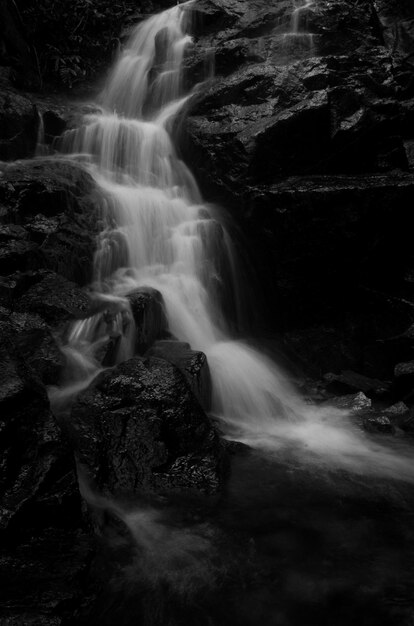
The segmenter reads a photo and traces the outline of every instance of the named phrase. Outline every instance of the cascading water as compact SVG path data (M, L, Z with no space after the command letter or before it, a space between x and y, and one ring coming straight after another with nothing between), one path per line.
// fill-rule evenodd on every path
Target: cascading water
M298 53L303 52L311 56L314 51L314 34L309 32L308 23L308 18L309 12L315 4L315 0L293 0L293 6L290 24L290 31L283 34L283 41L285 46L292 55L293 56Z
M56 410L89 384L102 368L99 352L110 336L119 337L117 352L112 362L121 362L134 354L134 325L127 295L139 287L151 287L160 291L164 300L169 329L173 336L206 353L213 382L213 412L225 422L229 435L260 446L278 448L281 442L301 446L337 464L366 472L368 459L376 459L386 474L404 473L409 480L414 480L414 470L408 471L404 459L394 464L392 453L371 443L347 424L345 414L330 408L323 411L310 407L299 397L272 361L242 341L232 338L226 313L229 300L236 316L239 300L235 259L228 233L203 202L193 175L177 155L174 145L174 122L183 111L193 92L183 92L181 67L185 51L192 40L186 32L192 1L155 15L137 27L110 75L100 100L101 113L85 116L82 127L67 133L64 139L64 149L76 158L82 157L102 192L105 226L100 235L95 259L93 293L98 313L73 325L64 348L68 363L65 380L60 388L52 391L51 398ZM308 2L294 11L292 20L298 29L301 12L313 3Z
M133 344L132 322L125 296L138 287L145 286L159 290L163 295L170 332L177 338L206 353L209 361L213 379L215 411L227 420L243 423L272 421L278 416L291 417L297 408L294 396L272 364L242 342L230 340L223 299L225 293L234 304L239 300L234 255L228 234L203 203L194 177L177 155L172 141L172 128L175 119L193 93L183 93L181 82L181 66L185 48L192 40L184 31L192 3L186 3L155 16L138 26L113 70L101 97L102 113L85 117L83 127L65 135L64 146L66 151L89 156L89 167L105 198L107 226L101 234L95 260L95 298L111 305L114 315L128 317L130 355ZM66 351L74 366L65 388L55 392L54 400L80 390L100 369L95 353L108 334L100 312L94 317L76 322L70 333ZM124 349L117 362L128 357L128 350Z

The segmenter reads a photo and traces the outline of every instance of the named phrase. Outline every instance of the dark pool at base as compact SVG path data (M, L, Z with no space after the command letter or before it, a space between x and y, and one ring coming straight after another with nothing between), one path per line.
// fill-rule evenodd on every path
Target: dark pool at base
M297 456L286 450L275 455L246 450L233 457L231 476L226 491L218 502L212 504L196 503L188 507L176 507L162 512L162 534L152 536L153 547L137 547L117 525L110 524L105 531L95 569L101 581L96 600L80 623L125 626L258 626L414 626L414 492L409 483L352 475L344 471L333 471L321 465L302 465Z

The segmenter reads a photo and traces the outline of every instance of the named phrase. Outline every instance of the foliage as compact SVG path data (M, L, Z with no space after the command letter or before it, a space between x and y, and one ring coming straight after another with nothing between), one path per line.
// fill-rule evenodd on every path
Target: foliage
M21 0L19 7L25 29L37 53L41 74L46 81L71 88L81 81L94 77L102 65L119 45L122 29L129 20L136 20L137 4L132 0Z

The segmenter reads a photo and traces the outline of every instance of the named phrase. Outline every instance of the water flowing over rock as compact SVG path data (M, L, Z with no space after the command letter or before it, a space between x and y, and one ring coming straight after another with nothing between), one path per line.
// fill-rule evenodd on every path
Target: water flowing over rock
M196 90L189 90L182 80L182 66L186 51L192 42L186 28L192 17L192 2L169 9L136 27L110 74L101 96L101 111L85 116L81 127L67 132L62 141L62 148L70 153L88 155L92 162L88 167L102 193L104 230L100 234L94 262L93 298L101 303L102 313L74 324L64 349L70 357L67 378L70 383L62 388L62 397L87 385L102 367L97 351L107 331L102 324L105 306L109 308L121 340L113 361L118 364L131 357L141 346L139 302L144 298L136 290L144 288L161 293L169 334L194 349L205 353L212 369L213 397L212 411L224 419L238 420L245 425L256 418L261 425L281 417L292 416L300 408L290 387L280 380L278 369L258 352L239 341L234 341L230 329L239 322L241 293L233 244L218 212L204 204L192 173L176 153L174 124ZM160 318L157 331L147 341L154 341L164 324ZM134 331L131 316L139 327Z
M167 333L167 323L163 300L161 293L155 289L143 287L127 295L131 307L131 311L134 318L136 328L135 349L138 354L144 354L147 349L154 344L155 341Z

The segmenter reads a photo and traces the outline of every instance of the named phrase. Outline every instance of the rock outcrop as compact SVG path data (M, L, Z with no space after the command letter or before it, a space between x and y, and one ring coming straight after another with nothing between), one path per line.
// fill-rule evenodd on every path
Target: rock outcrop
M256 271L257 292L263 297L267 326L285 331L284 347L307 368L319 374L349 368L367 376L391 379L397 356L388 340L405 332L413 322L412 257L409 224L414 195L412 118L414 107L412 68L414 55L413 8L409 3L364 0L356 5L341 1L316 2L301 11L294 27L291 3L235 0L203 0L194 7L196 41L186 63L188 76L204 77L211 64L205 50L215 51L215 74L194 98L185 126L187 134L182 148L197 175L207 199L227 205L250 245L249 254Z
M218 434L204 413L184 377L177 367L165 360L152 357L145 358L135 357L100 375L93 385L79 396L73 407L69 426L77 452L78 463L83 467L89 479L102 494L140 495L153 492L166 494L176 489L200 490L207 493L215 493L222 482L224 455Z
M0 258L0 274L4 276L17 271L23 272L43 268L53 270L69 279L85 285L90 279L93 253L96 245L97 223L99 216L99 203L94 193L94 184L91 177L83 170L72 163L50 158L44 160L20 161L9 165L5 164L1 167L0 188L0 236L3 243Z

